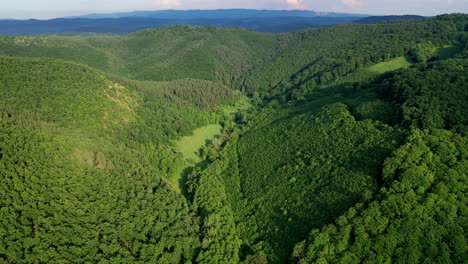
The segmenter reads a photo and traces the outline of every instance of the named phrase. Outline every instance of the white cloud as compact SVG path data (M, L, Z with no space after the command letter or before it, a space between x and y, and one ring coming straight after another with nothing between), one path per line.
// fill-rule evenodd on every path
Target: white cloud
M306 7L304 0L285 0L288 7L288 8L293 9L305 9Z
M179 0L156 0L156 8L161 9L175 9L181 7L182 4L181 3Z
M358 0L343 0L341 1L343 5L350 9L362 8L361 7L363 6L362 2L361 2Z

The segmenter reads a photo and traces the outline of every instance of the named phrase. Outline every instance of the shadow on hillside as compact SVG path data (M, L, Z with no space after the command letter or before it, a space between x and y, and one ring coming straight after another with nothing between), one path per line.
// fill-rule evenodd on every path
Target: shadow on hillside
M209 162L205 160L197 163L195 165L186 167L181 173L181 177L180 177L178 182L180 190L181 190L181 194L186 197L187 200L190 200L190 195L188 191L187 184L187 183L189 176L193 171L196 168L200 169L200 171L205 169L209 164Z

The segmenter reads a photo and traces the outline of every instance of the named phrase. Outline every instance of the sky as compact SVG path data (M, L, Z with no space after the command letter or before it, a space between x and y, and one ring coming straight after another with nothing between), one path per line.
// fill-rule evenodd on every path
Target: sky
M235 8L258 9L294 9L311 10L323 12L337 12L379 15L406 14L416 14L429 16L446 13L468 13L468 0L0 0L0 19L27 19L31 18L42 19L47 19L66 16L72 16L93 13L106 13L136 11L171 9L220 9Z

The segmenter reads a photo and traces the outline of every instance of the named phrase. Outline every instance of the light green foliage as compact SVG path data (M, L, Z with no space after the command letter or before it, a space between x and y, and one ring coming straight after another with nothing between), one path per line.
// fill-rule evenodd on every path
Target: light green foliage
M38 37L26 36L2 36L0 42L0 55L7 56L36 57L40 57L55 58L78 62L100 69L109 69L116 59L109 57L108 53L92 46L88 44L87 38L73 37L62 37L42 36Z
M240 112L245 111L252 107L252 105L247 97L241 97L237 102L236 104L232 105L228 105L223 107L223 111L227 114L235 114Z
M411 50L409 54L414 61L419 63L420 62L426 62L434 58L437 54L437 48L431 43L419 43Z
M109 126L116 123L130 122L134 117L134 108L136 107L138 98L127 89L113 83L98 73L94 69L81 65L56 60L0 57L0 98L1 108L15 110L26 110L37 113L39 118L47 122L54 122L63 126Z
M65 159L71 147L63 137L50 136L39 132L12 127L0 122L0 173L2 181L0 192L0 254L2 261L9 263L53 263L88 262L176 263L192 259L198 242L196 220L190 214L186 201L169 189L161 179L145 167L145 162L140 162L139 174L131 167L124 173L110 173L89 167L84 167Z
M47 59L1 58L2 81L1 85L0 146L0 172L2 179L1 200L0 251L2 261L18 263L53 262L57 263L106 261L110 262L145 263L175 263L189 261L196 257L198 221L189 211L187 201L166 182L187 166L183 157L166 144L177 138L189 133L196 127L217 118L215 112L205 112L200 108L219 109L222 103L235 100L236 95L227 93L222 101L205 99L202 106L185 95L186 87L197 87L197 82L186 81L172 86L158 95L152 94L135 83L117 78L110 79L90 68L77 64ZM159 89L159 84L148 83L146 89ZM185 121L184 129L172 120ZM158 131L158 136L146 137L153 131ZM170 132L160 131L164 125ZM216 91L210 88L206 93Z

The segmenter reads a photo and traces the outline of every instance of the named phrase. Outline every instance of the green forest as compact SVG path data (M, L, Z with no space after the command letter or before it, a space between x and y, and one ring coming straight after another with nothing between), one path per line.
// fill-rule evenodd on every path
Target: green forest
M468 15L453 14L418 20L371 24L343 24L278 34L263 33L241 28L173 26L143 30L129 35L76 37L44 36L0 36L0 263L125 263L200 264L411 263L468 263L468 193Z

